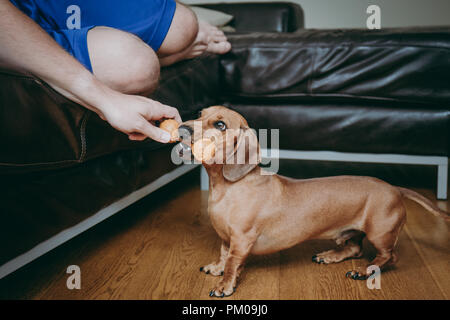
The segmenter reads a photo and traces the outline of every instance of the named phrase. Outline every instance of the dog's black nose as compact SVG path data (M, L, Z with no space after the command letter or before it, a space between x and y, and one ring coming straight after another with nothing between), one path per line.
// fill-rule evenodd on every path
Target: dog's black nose
M178 130L180 137L186 137L184 136L188 135L192 136L193 134L193 128L189 127L191 126L184 125L180 125L182 126L179 126Z

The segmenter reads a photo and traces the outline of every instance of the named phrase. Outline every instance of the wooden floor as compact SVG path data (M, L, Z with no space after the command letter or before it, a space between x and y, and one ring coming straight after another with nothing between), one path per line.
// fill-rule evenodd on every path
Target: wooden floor
M196 175L187 176L164 188L0 281L0 299L209 299L208 294L218 278L199 272L199 267L216 260L220 246L220 240L210 225L206 210L206 193L199 191ZM365 264L374 251L370 248L363 259L347 261L332 265L318 265L311 262L311 255L333 247L333 243L326 241L311 241L269 256L254 256L250 258L239 282L237 292L227 299L450 299L450 263L449 224L435 217L416 204L407 201L408 221L401 234L398 246L399 260L397 267L381 274L381 290L368 290L365 281L356 281L345 278L345 273L360 264ZM68 290L66 286L66 267L74 264L81 267L81 290ZM449 211L449 201L439 201L439 207ZM434 193L429 190L418 190L423 194L434 200Z

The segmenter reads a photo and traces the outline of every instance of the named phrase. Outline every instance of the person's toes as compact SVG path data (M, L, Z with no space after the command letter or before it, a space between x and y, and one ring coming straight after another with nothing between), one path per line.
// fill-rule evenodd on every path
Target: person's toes
M225 42L227 41L227 37L223 34L222 35L218 34L213 34L215 35L211 35L213 36L211 37L214 42Z
M184 56L188 59L194 58L199 56L201 55L207 50L208 46L207 44L197 44L185 51Z
M225 42L210 42L208 45L207 51L213 53L219 54L223 54L231 50L231 44L227 41L223 41Z
M215 35L213 36L225 36L224 32L221 30L218 29L216 30L213 32L211 32Z

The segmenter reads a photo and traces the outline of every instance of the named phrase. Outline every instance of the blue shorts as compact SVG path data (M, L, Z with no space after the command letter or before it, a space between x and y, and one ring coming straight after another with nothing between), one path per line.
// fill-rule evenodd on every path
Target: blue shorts
M164 41L170 27L176 8L175 0L51 0L10 0L13 4L35 21L67 51L92 72L92 68L87 45L87 34L90 29L97 26L107 26L131 33L137 36L150 46L156 52Z

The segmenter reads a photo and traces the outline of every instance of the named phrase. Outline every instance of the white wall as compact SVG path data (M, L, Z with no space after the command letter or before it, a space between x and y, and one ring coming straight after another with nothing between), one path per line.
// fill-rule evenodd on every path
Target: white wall
M366 9L371 3L379 6L381 10L381 27L431 26L442 25L450 26L450 0L284 0L299 3L305 12L305 28L366 28ZM190 4L221 2L263 2L267 0L182 0L182 2Z

